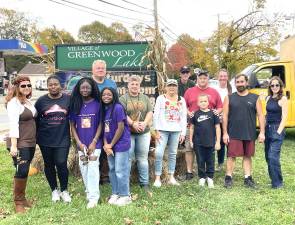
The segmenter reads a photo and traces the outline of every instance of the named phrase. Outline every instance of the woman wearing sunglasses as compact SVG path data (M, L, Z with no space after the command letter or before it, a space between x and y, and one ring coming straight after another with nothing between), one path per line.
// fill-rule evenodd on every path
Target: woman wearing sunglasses
M270 79L268 90L268 94L266 108L267 113L266 116L265 155L266 161L268 165L268 172L271 180L272 188L281 188L283 185L283 179L281 170L280 159L281 148L285 135L285 126L287 118L288 110L288 105L286 96L283 95L283 82L279 77L275 76Z
M33 105L29 100L32 94L32 88L29 77L25 76L17 76L13 83L6 98L6 104L9 121L9 135L7 141L7 147L13 160L16 171L14 177L14 201L16 213L24 213L26 209L32 207L31 202L26 200L25 194L29 169L35 152L36 140L36 127L35 122L36 110Z

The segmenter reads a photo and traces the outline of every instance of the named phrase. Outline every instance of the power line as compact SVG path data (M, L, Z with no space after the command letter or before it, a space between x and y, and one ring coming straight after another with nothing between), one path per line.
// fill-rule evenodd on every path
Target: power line
M153 10L139 5L135 3L125 0L120 0L127 3L138 7L144 9L148 10L153 11Z
M148 13L135 10L121 6L104 0L96 0L98 1L109 5L123 9L134 12L142 14L151 15L153 14L149 13Z

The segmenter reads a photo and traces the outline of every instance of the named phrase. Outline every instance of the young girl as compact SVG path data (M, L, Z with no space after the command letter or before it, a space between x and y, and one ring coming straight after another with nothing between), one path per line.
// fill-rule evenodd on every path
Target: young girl
M200 94L198 98L198 105L200 109L193 114L195 115L191 118L190 135L190 142L191 146L194 150L198 161L197 163L198 168L199 184L200 186L204 186L207 178L208 188L214 188L213 175L214 177L214 170L215 150L220 150L220 138L221 134L220 127L219 117L213 113L213 111L208 108L209 104L209 96L205 94Z
M109 204L115 204L113 205L123 206L131 203L131 198L129 194L129 178L130 174L129 161L129 150L131 146L131 136L127 122L126 114L123 107L119 102L118 96L116 91L112 88L107 87L103 89L101 94L103 114L104 130L104 150L108 157L109 170L110 180L112 188L112 194L108 200Z
M92 208L96 206L100 196L99 189L99 158L102 146L102 141L100 137L102 125L101 124L101 116L100 95L97 86L92 78L85 77L80 80L79 81L72 92L70 104L70 119L72 132L78 146L79 162L80 169L86 190L88 203L86 208Z

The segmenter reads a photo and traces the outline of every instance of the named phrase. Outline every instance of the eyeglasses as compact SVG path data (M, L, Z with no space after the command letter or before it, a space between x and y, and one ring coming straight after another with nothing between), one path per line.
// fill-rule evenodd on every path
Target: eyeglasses
M181 72L181 74L187 74L191 72L187 71L185 72Z
M19 88L27 88L25 87L31 88L33 86L30 84L26 84L28 85L24 84L19 86L21 87Z
M271 84L270 87L272 88L276 87L280 87L280 85L278 84Z

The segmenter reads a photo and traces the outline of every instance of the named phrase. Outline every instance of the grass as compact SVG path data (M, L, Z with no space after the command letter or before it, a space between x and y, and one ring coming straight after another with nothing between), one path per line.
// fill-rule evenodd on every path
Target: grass
M69 188L73 198L72 203L67 205L62 203L53 204L50 200L50 194L48 185L43 174L40 174L30 177L27 195L35 200L35 206L24 215L16 215L13 210L12 197L12 179L14 171L9 157L3 145L0 148L0 224L6 225L45 224L123 224L206 224L247 225L257 224L261 225L282 224L295 224L295 203L294 199L295 187L295 178L294 174L295 168L295 129L289 129L283 146L281 162L285 184L284 188L276 190L270 188L264 156L263 145L257 143L257 152L253 162L253 176L259 187L256 191L243 187L243 179L241 161L238 159L234 179L234 187L230 190L223 188L224 173L217 173L215 177L215 189L201 188L197 186L197 179L184 183L179 187L165 186L159 189L152 188L153 196L149 197L136 185L131 186L132 194L138 197L130 206L120 208L108 205L106 199L110 193L110 186L101 187L101 204L95 209L87 210L82 181L70 176Z

